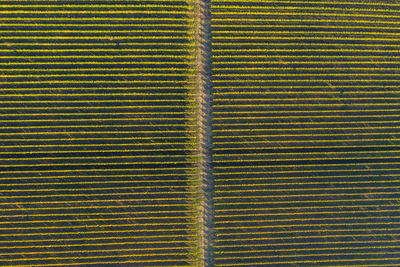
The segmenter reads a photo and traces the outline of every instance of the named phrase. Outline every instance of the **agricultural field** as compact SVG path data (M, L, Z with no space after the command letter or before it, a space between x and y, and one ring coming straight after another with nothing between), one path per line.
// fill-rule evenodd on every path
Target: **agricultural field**
M392 0L331 1L269 0L0 0L0 266L356 266L400 266L400 107L400 42L400 2Z
M399 219L399 102L399 25L400 3L393 1L250 1L212 0L212 75L214 95L213 110L213 150L215 186L214 202L215 210L215 266L396 266L400 264Z
M197 255L193 197L193 134L190 129L193 97L190 64L192 57L190 5L183 1L1 1L0 22L1 47L0 118L0 191L1 196L0 229L0 266L67 266L71 265L112 266L119 264L133 266L178 266L194 264Z

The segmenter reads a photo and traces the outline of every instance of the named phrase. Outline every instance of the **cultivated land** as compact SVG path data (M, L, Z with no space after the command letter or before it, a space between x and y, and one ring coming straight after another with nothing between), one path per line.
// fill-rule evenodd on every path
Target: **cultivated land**
M213 0L212 5L212 76L214 89L213 120L215 195L215 266L393 266L399 264L399 172L399 73L398 62L399 56L398 35L400 4L392 1L245 1Z
M226 0L201 1L121 0L44 0L0 1L0 266L395 266L400 265L400 234L399 191L400 186L399 53L400 2L385 0L368 1Z

